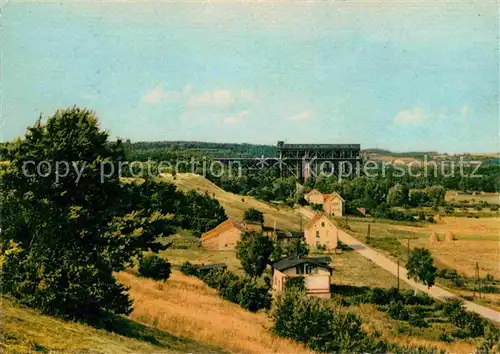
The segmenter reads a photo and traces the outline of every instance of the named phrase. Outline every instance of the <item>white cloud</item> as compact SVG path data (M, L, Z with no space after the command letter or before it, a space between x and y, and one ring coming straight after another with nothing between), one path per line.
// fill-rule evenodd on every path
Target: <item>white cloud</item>
M96 94L87 94L82 97L85 99L90 100L94 100L98 98L98 95Z
M427 118L427 114L424 108L420 107L415 107L400 111L394 118L394 122L405 125L408 124L422 124Z
M240 123L243 119L244 118L249 115L249 112L247 110L243 110L236 114L236 115L224 118L222 121L223 124L235 124Z
M187 103L187 106L192 107L210 106L223 107L227 107L231 106L234 101L233 95L230 91L226 90L216 90L214 91L209 91L196 95L190 97Z
M191 89L191 87L188 83L182 90L178 91L166 91L160 86L156 87L141 97L141 102L146 103L152 104L166 101L173 102L179 101L188 96Z
M187 102L187 106L192 107L200 107L213 106L218 107L225 108L229 107L235 103L248 103L254 101L254 96L253 91L247 89L243 89L237 92L232 92L228 90L219 90L207 91L200 94L191 96Z
M312 114L310 111L306 110L305 110L298 113L287 118L288 120L295 121L304 121L309 119L312 118Z
M252 102L254 99L254 95L253 91L247 89L243 89L239 92L238 96L238 100L241 102Z
M460 109L460 113L463 118L466 118L469 112L469 107L467 105L463 105Z

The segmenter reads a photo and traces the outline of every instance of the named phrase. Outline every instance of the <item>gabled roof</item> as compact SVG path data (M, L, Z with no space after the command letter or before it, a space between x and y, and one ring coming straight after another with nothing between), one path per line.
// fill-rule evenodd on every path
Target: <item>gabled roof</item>
M314 226L315 223L324 217L325 221L331 225L329 226L335 227L335 226L329 219L324 212L318 212L320 213L316 213L308 222L305 226L304 228L305 230L310 228Z
M303 264L309 264L328 269L333 271L333 269L329 264L330 260L329 257L303 257L291 256L282 259L274 263L273 267L278 270L281 271Z
M244 230L243 226L237 223L236 223L229 219L227 219L227 220L218 225L214 228L206 232L201 235L201 239L205 239L210 238L216 236L221 233L232 228L235 228L241 231L245 231Z
M337 192L333 192L329 194L324 194L324 199L325 201L335 199L333 198L338 198L344 202L345 201Z

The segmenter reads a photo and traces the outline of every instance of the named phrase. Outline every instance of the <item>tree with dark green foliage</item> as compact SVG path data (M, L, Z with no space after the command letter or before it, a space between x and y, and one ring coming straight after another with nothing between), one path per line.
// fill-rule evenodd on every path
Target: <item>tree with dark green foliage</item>
M152 255L148 255L141 257L139 264L138 272L142 276L151 278L155 280L159 280L166 281L169 277L171 273L171 267L170 263L158 255L154 254Z
M256 281L252 279L248 279L244 281L244 284L239 293L238 298L238 302L240 306L252 312L255 312L259 310L264 308L269 309L271 304L271 297L268 287L259 287Z
M294 239L288 244L284 246L283 255L286 256L292 256L303 257L308 255L309 253L309 247L305 240L301 238L302 239Z
M131 310L131 302L124 286L116 282L112 272L121 271L133 264L133 259L147 249L155 252L166 247L156 241L172 222L172 215L135 209L130 201L135 198L129 185L122 185L119 180L118 165L125 158L121 143L108 143L108 133L100 129L94 113L88 110L74 107L69 109L59 110L44 123L38 120L35 125L29 128L24 138L9 146L6 157L10 162L3 175L2 212L2 286L4 292L9 293L28 305L39 309L45 313L70 318L93 320L104 319L115 314L128 314Z
M246 232L242 234L241 240L237 242L236 249L236 257L239 259L244 270L250 277L257 277L261 276L267 266L270 262L270 257L273 251L273 243L269 237L256 232Z
M264 217L263 213L259 210L254 208L249 208L244 211L244 213L243 220L247 223L252 223L264 225Z
M389 189L387 196L387 203L391 206L401 206L405 204L408 200L408 190L401 184L398 183Z
M408 277L420 282L430 287L434 285L436 276L436 272L437 270L433 263L433 259L432 255L428 249L422 248L416 248L411 250L408 257L408 261L406 265Z

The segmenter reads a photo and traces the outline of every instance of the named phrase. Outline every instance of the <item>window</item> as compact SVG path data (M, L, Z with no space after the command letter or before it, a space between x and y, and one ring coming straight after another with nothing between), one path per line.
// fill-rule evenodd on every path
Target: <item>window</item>
M324 227L325 225L324 221L323 223L322 221L321 226Z
M320 244L321 239L320 238L320 232L318 231L316 231L316 246L319 246Z

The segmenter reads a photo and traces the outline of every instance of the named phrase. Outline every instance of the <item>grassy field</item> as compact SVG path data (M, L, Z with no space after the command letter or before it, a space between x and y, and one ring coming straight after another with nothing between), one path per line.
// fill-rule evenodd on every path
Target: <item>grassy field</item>
M84 324L66 321L52 317L42 315L38 312L21 306L13 299L3 296L1 305L2 309L1 319L2 329L0 340L0 352L5 353L59 352L66 353L182 353L224 353L220 349L179 337L174 336L164 331L124 318L117 329L118 333L112 333L101 329L97 329Z
M408 238L411 249L417 247L424 247L429 249L433 255L436 267L441 268L456 269L459 274L471 278L476 276L476 262L479 267L479 277L484 278L488 273L496 279L500 279L500 270L498 266L500 258L500 245L499 241L500 229L500 218L478 218L442 217L440 221L434 224L427 223L415 226L377 222L370 224L370 245L394 260L399 259L405 262L407 257ZM365 243L368 229L368 223L356 220L352 220L348 222L351 234ZM473 301L495 309L500 309L500 294L484 294L482 299L475 297ZM473 292L462 288L455 287L451 281L440 280L439 285L444 287L460 296L471 297ZM429 237L432 231L437 233L440 242L430 242ZM456 237L456 241L446 241L446 235L449 231Z
M444 199L448 202L458 203L463 201L467 201L467 202L472 204L477 203L483 201L492 204L500 204L500 193L482 193L478 192L474 195L472 194L459 194L455 191L447 191Z
M163 174L161 179L168 181L177 185L179 189L185 191L192 190L196 190L203 193L206 192L217 199L225 209L228 217L238 222L242 221L243 214L245 209L252 208L258 209L264 213L265 221L265 226L274 227L274 221L276 221L276 227L283 230L298 231L301 229L301 216L291 208L283 206L279 207L275 205L261 201L249 196L241 196L225 191L209 181L202 176L190 173L176 174L175 180L170 174Z
M500 218L477 218L443 217L436 223L428 223L412 226L400 224L380 223L376 222L370 224L370 231L372 246L383 250L394 258L406 259L407 240L410 239L410 247L424 247L429 248L435 257L438 264L443 267L455 268L459 272L469 276L474 276L476 262L480 264L480 269L484 274L489 273L496 278L500 277L500 272L498 268L499 252ZM368 229L368 223L351 219L348 223L352 234L361 240L365 242ZM429 242L430 232L436 232L441 242ZM456 237L455 241L445 241L445 237L449 231Z

